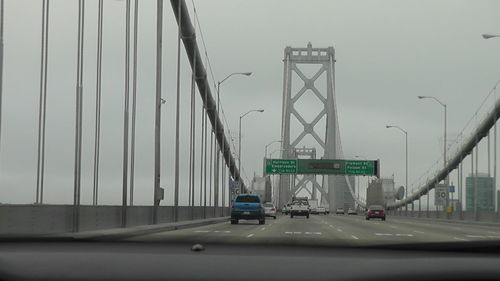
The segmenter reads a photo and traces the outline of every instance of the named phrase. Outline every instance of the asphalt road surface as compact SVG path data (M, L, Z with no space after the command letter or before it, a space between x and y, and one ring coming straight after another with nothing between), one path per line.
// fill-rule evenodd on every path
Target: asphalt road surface
M259 225L257 220L246 221L241 219L239 224L233 225L227 222L186 229L156 233L125 239L129 241L172 242L201 243L268 244L273 245L286 244L348 246L381 245L404 243L472 241L500 240L500 227L458 223L445 223L438 221L410 218L394 217L388 216L386 221L374 220L367 221L363 216L334 215L311 215L309 219L302 217L291 218L283 215L276 219L266 218L266 225Z

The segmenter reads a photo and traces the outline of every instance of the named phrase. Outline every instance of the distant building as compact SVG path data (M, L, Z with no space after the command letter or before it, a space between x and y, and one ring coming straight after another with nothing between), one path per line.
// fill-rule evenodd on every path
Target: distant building
M477 191L477 209L480 211L494 211L494 195L493 178L486 174L480 173L476 176L469 175L466 179L466 211L474 211L474 198L475 194L474 185L476 185Z
M383 191L385 204L390 204L395 203L395 194L396 196L395 183L394 178L381 178L382 189Z
M263 201L266 202L272 202L271 184L270 177L268 176L264 177L260 177L254 176L250 188L253 194L259 194Z

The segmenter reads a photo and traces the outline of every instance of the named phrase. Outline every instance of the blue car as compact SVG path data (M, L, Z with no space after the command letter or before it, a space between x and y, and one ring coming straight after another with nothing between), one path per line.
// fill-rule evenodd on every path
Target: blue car
M265 209L263 205L259 196L255 194L238 194L232 203L231 214L231 224L237 224L240 219L253 220L258 220L260 224L265 224Z

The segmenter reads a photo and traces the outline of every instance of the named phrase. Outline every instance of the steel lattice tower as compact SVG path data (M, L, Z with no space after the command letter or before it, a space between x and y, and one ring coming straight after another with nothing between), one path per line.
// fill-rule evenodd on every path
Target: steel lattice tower
M282 110L282 149L281 158L286 159L297 158L303 148L297 147L306 135L311 135L316 145L324 150L323 159L339 159L343 158L340 139L335 97L335 51L333 47L323 48L314 48L310 42L306 48L296 48L286 47L284 53L284 70ZM328 201L330 208L343 207L347 204L353 207L353 199L348 189L347 180L353 180L344 176L323 176L322 184L318 184L317 176L305 175L301 177L286 175L281 175L279 185L279 196L278 203L280 207L290 201L292 196L296 195L306 179L312 183L311 196L315 197L317 191L321 192L323 202ZM311 90L316 97L321 101L322 105L317 115L311 122L307 122L305 118L297 111L295 106L307 90ZM301 65L312 65L319 65L319 70L311 77L307 77L301 69ZM303 83L302 88L297 93L292 92L292 75L294 71ZM291 120L293 114L303 128L298 135L291 135ZM326 93L321 93L314 83L325 73L326 75ZM319 122L326 116L326 128L319 128ZM318 132L325 132L325 137L321 138Z

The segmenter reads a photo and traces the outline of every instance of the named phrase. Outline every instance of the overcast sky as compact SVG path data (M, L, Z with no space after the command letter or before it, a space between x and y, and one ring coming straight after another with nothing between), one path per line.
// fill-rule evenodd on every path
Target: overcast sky
M500 77L500 39L483 40L481 33L500 33L500 1L404 1L398 0L346 1L259 1L220 0L195 2L215 80L221 80L232 72L254 72L250 77L234 76L221 86L221 99L227 121L237 145L238 117L251 109L265 109L264 113L248 115L243 121L242 164L245 176L250 180L255 172L261 175L265 144L280 139L283 74L283 53L286 46L305 47L309 41L315 47L334 47L336 52L336 99L344 156L351 159L356 155L382 160L382 176L395 178L397 185L404 185L404 135L399 131L386 129L385 124L398 125L409 132L410 185L436 165L442 154L443 109L432 100L417 100L418 94L435 96L448 105L448 134L451 143L471 118ZM2 131L0 157L0 203L30 203L35 202L38 109L39 97L41 2L6 0L5 5L5 43ZM46 203L71 203L73 191L77 16L77 1L50 1L50 8L45 195ZM100 198L101 204L119 204L121 200L123 136L125 1L107 0L104 5L104 26ZM153 190L153 149L156 1L144 0L140 3L136 170L135 204L150 204ZM164 2L164 48L163 97L168 101L162 110L162 185L166 190L166 204L171 204L173 195L176 74L176 24L169 1ZM82 204L92 202L96 66L97 2L88 0L86 6L84 74ZM189 148L189 120L190 70L182 45L181 106L181 205L186 201ZM321 110L315 98L305 98L297 108L309 121ZM197 132L197 178L199 173L200 99L197 94L196 104ZM490 109L495 98L493 93L480 110L481 117ZM476 118L464 131L469 133L480 118ZM487 172L487 161L480 161L480 171ZM486 160L486 146L482 144L480 158ZM269 153L279 149L279 144L269 147ZM193 19L192 1L187 1Z

